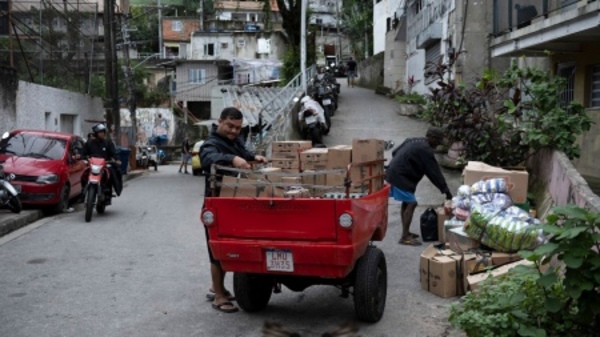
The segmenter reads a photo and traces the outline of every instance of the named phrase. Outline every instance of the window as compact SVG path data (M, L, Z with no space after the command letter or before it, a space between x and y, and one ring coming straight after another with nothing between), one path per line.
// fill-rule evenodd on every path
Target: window
M183 30L183 25L182 21L172 21L172 31L177 32L179 32Z
M219 48L224 49L228 49L228 43L223 42L222 44L221 42L221 47Z
M425 73L426 71L426 74L429 69L430 71L431 63L437 64L439 62L441 55L441 41L437 42L426 49L425 50ZM428 84L435 81L435 77L431 76L432 77L427 77L425 80L427 85Z
M386 32L389 32L391 29L391 19L389 16L386 21Z
M596 108L600 108L600 64L592 67L591 71L590 82L590 107Z
M321 25L323 24L323 22L322 18L316 18L315 20L316 24Z
M203 69L189 69L189 75L188 73L189 79L189 83L198 84L204 84L206 83L205 70Z
M214 43L209 43L204 45L204 55L207 56L215 56L215 48Z
M574 98L575 74L575 66L572 62L567 64L559 64L558 69L558 76L562 77L566 79L566 87L562 94L559 94L564 107L568 106Z

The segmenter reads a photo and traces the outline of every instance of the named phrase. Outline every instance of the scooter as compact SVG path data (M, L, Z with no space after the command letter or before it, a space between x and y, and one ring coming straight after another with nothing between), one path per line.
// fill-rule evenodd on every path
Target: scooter
M8 208L11 212L16 213L20 213L22 209L22 205L18 196L20 192L20 186L13 186L9 181L15 178L13 174L6 176L4 169L2 165L0 165L0 208Z
M85 188L85 222L91 222L94 206L95 206L97 213L102 214L105 212L105 208L109 205L106 201L111 198L112 191L110 185L110 168L113 162L108 162L102 158L90 157L88 161L88 177L87 184Z
M324 147L322 136L323 133L321 125L318 121L317 116L313 114L311 110L306 110L303 112L304 116L304 120L305 126L303 130L304 132L305 139L309 139L312 141L313 147Z

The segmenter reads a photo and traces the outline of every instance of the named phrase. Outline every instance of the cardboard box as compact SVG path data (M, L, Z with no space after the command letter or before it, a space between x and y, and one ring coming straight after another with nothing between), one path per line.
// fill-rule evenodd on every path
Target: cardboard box
M247 179L228 176L224 176L221 187L220 197L265 197L269 196L267 189L267 185L258 183L256 180Z
M272 154L279 153L291 153L295 155L300 151L312 148L312 141L277 141L272 144ZM273 158L277 157L273 155Z
M454 228L449 231L447 239L450 246L452 250L458 253L461 253L480 246L480 242L469 237L464 231L462 227Z
M325 186L326 184L326 174L322 173L318 173L318 171L309 170L305 170L304 173L314 173L314 175L310 175L302 176L301 180L302 184L311 185L321 185Z
M346 145L337 145L339 146L330 147L329 149L327 163L327 169L335 169L346 168L352 161L352 146Z
M354 139L352 145L352 162L357 163L373 161L381 159L384 159L384 141L377 139Z
M301 168L303 171L308 170L321 170L326 169L327 163L328 153L328 149L320 148L310 149L305 151L300 154Z
M529 176L527 171L506 170L501 168L488 165L482 162L470 161L464 169L463 173L464 179L464 184L471 185L481 180L488 180L494 178L503 178L507 184L510 196L514 203L524 203L527 201L528 181Z
M533 265L533 262L526 260L522 260L520 261L514 262L498 267L494 269L489 272L484 272L468 276L467 280L469 288L472 292L476 292L483 281L487 279L491 275L495 277L505 274L511 269L517 266L522 265Z
M257 171L259 172L251 174L248 175L248 179L258 180L262 180L270 182L280 182L282 177L277 175L271 175L271 173L281 173L281 168L275 167L266 167L268 168L263 168Z
M436 209L438 224L438 241L442 242L446 242L445 239L445 229L444 227L445 221L450 219L450 215L447 214L444 207L439 207Z
M463 228L465 223L465 221L459 220L454 217L452 217L452 218L445 221L444 224L443 230L444 234L444 242L449 242L449 238L450 236L449 234L450 230L457 228Z
M519 261L523 259L518 253L510 253L492 252L491 255L492 262L494 266L499 266L503 265L517 261Z
M457 281L457 275L458 264L461 258L460 256L449 250L438 250L432 244L421 254L420 263L420 280L422 288L444 298L457 296L459 289Z
M302 184L302 180L301 177L282 177L281 180L282 183L288 184L291 186L297 185L301 185Z
M326 185L329 186L335 186L344 187L344 184L346 175L344 174L338 174L332 173L326 175Z
M298 160L290 159L272 159L272 167L274 167L282 169L290 169L299 170L300 166L300 162Z
M384 179L384 167L383 163L376 164L365 166L358 166L352 165L350 172L350 177L352 184L354 190L361 190L361 186L365 185L365 190L368 190L369 182L367 178L376 176L381 175L381 177L372 179L373 187L373 191L378 191L383 187Z

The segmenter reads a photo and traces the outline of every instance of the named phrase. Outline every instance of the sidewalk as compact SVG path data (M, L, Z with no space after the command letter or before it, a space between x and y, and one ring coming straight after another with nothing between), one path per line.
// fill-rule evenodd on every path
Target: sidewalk
M38 220L42 219L45 215L43 211L36 209L26 209L17 214L15 214L6 209L0 209L0 237L1 237L14 231L24 227ZM127 175L123 175L123 181L124 183L128 181L139 177L143 175L145 171L142 170L129 171Z

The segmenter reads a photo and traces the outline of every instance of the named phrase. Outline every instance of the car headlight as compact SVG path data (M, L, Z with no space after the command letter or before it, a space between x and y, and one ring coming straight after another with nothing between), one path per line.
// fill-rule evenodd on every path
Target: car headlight
M53 184L58 182L59 180L59 176L55 174L49 174L51 175L46 175L40 176L37 178L36 183L41 184Z
M343 213L339 218L339 223L341 227L345 228L349 228L352 226L353 222L353 218L351 214L347 213Z
M101 165L91 165L91 173L95 175L97 175L101 173L102 167Z
M209 226L215 223L215 216L213 212L209 210L205 210L201 215L201 221L205 224L203 225Z

